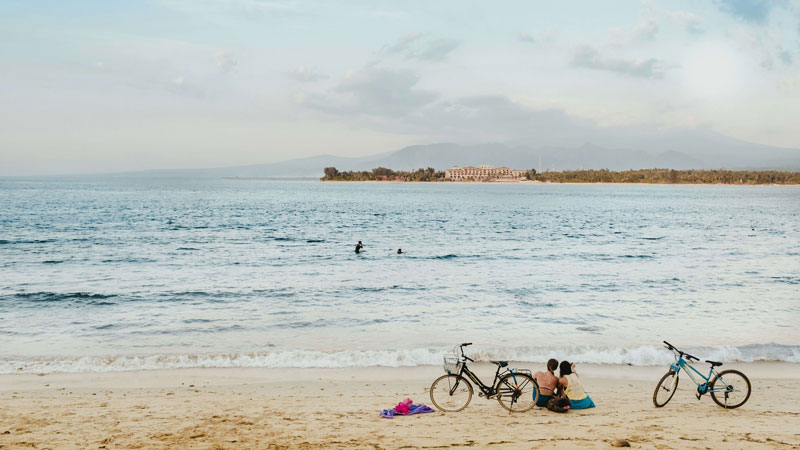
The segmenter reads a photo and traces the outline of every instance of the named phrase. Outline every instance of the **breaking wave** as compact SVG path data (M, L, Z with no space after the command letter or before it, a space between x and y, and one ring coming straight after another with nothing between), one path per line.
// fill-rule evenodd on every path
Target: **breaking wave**
M310 350L291 350L231 353L133 355L36 358L0 358L0 374L22 373L99 372L169 369L182 368L336 368L381 366L388 367L407 367L440 364L447 349L435 348L417 348L402 350L353 350L330 352ZM541 363L552 357L579 363L610 364L621 364L637 366L667 365L673 361L672 354L661 347L644 346L624 348L620 347L574 347L560 347L470 348L469 355L478 361L505 360L520 362ZM701 358L731 362L778 361L800 363L800 346L773 344L757 344L734 347L694 347L685 349Z

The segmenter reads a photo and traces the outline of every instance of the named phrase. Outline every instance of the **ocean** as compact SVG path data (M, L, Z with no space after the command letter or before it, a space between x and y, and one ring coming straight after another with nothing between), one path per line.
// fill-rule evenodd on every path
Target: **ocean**
M323 183L310 181L74 177L47 179L0 179L0 373L80 372L191 367L347 367L440 364L443 352L462 342L474 342L471 354L479 358L537 362L553 357L581 362L642 365L669 364L672 355L660 346L663 339L707 358L729 361L800 361L800 187L716 186ZM360 255L353 250L360 239L366 248Z

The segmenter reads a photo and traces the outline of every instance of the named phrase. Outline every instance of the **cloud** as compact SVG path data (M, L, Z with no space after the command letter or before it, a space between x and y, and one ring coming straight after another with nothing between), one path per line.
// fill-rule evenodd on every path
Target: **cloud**
M516 35L516 40L519 42L529 44L551 44L557 39L558 35L558 30L554 28L549 28L536 35L532 33L525 31L518 32Z
M460 46L460 42L453 39L439 39L428 44L428 46L414 56L418 59L429 61L443 61L449 54Z
M690 12L676 11L667 11L665 14L672 20L682 27L685 31L695 34L701 34L705 31L702 26L703 22L702 18Z
M312 82L317 81L328 78L328 76L319 72L312 68L307 67L302 64L291 71L288 75L297 81L306 82Z
M412 46L415 42L419 41L422 37L422 33L418 32L412 32L401 37L394 43L384 47L384 51L387 53L407 53L412 51Z
M232 56L229 52L221 51L215 54L215 63L217 70L221 73L229 73L238 63Z
M758 24L762 24L766 22L769 16L771 9L779 3L775 0L716 0L717 5L722 11L731 15L743 21Z
M502 95L467 96L459 99L440 101L426 106L405 121L415 127L406 131L440 136L451 140L455 135L464 140L476 141L487 140L504 140L528 138L532 136L545 136L559 140L564 132L580 140L575 134L583 134L584 130L593 126L587 122L572 118L560 109L533 110Z
M620 73L635 77L648 78L662 78L664 74L664 63L656 58L640 59L635 60L609 57L602 56L597 49L588 45L582 45L573 49L571 65L577 67L608 71Z
M790 59L792 54L784 55L781 54L781 45L783 38L780 33L764 33L762 30L742 25L734 28L729 32L741 48L760 60L760 66L768 71L774 69L776 58L783 60L785 62L787 55Z
M516 36L516 40L520 42L527 43L536 43L536 39L529 33L527 32L518 32Z
M383 52L387 54L396 54L404 56L407 59L414 59L423 61L440 62L446 59L450 53L460 46L460 41L453 39L444 39L430 40L424 39L424 35L419 32L413 32L403 36L393 43L384 47Z
M648 19L643 19L633 28L632 33L634 39L641 40L646 40L654 38L659 29L659 25L655 20L651 18L646 18Z
M350 75L338 83L334 89L324 94L310 94L302 103L308 107L332 114L357 115L366 115L384 117L399 117L407 115L432 102L436 99L437 95L432 92L415 88L420 78L415 72L403 69L392 69L368 67Z
M167 82L161 82L161 83L165 89L175 94L186 97L192 97L198 99L204 98L205 95L202 89L187 80L184 75L180 75Z
M791 52L785 49L782 49L778 51L778 57L783 63L787 65L791 65L793 62L793 56Z
M782 78L777 82L777 86L779 90L787 93L796 92L800 92L800 75L795 75Z

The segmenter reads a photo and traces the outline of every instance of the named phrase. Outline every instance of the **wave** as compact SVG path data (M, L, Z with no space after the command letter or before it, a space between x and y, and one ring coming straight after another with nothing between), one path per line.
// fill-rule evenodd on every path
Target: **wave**
M336 368L381 366L388 367L407 367L440 364L446 348L417 348L401 350L353 350L330 352L311 350L289 350L258 352L224 353L129 355L31 358L0 358L0 374L20 373L101 372L187 368L229 368L238 367L261 368ZM669 365L673 360L672 354L661 347L648 346L628 347L575 346L553 347L529 347L476 348L467 353L477 361L502 360L529 363L542 363L551 358L581 363L608 364L621 364L637 366ZM706 347L687 347L686 351L706 359L735 362L776 361L800 363L800 346L784 345L771 343L740 346Z
M0 300L4 297L9 297L24 300L38 302L54 302L76 300L94 301L108 299L116 296L112 294L105 294L81 292L61 293L43 291L39 292L19 293L8 296L0 296Z
M27 244L31 244L52 243L57 241L54 239L44 239L22 240L12 240L0 239L0 245L4 245Z

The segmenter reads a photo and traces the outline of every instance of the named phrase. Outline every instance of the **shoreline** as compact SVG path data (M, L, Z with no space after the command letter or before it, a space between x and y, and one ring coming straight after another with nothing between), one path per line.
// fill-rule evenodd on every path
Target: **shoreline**
M795 426L800 410L800 363L724 363L723 369L740 369L749 376L754 391L747 403L735 411L717 407L707 395L697 402L689 378L682 378L672 402L662 409L652 406L652 390L667 367L581 364L577 367L586 389L598 408L558 414L539 408L512 416L494 401L474 395L468 407L459 413L438 412L386 420L377 414L409 396L416 403L431 404L427 390L433 380L443 374L440 366L348 368L344 369L174 369L132 372L0 375L0 448L250 448L319 448L354 449L460 447L518 449L543 448L608 448L615 439L625 439L635 448L770 448L800 445L800 437ZM485 381L492 379L495 365L478 364L470 366ZM541 364L526 367L539 371Z
M430 182L420 181L388 181L366 180L353 181L335 180L315 180L320 183L341 183L364 184L412 184L435 185L532 185L536 186L557 185L582 185L603 186L614 185L647 186L724 186L747 187L795 187L800 186L800 184L743 184L721 183L637 183L591 182L552 182L530 181L496 182L477 182L443 181ZM273 178L226 178L226 180L239 180L243 181L252 180L276 180Z

